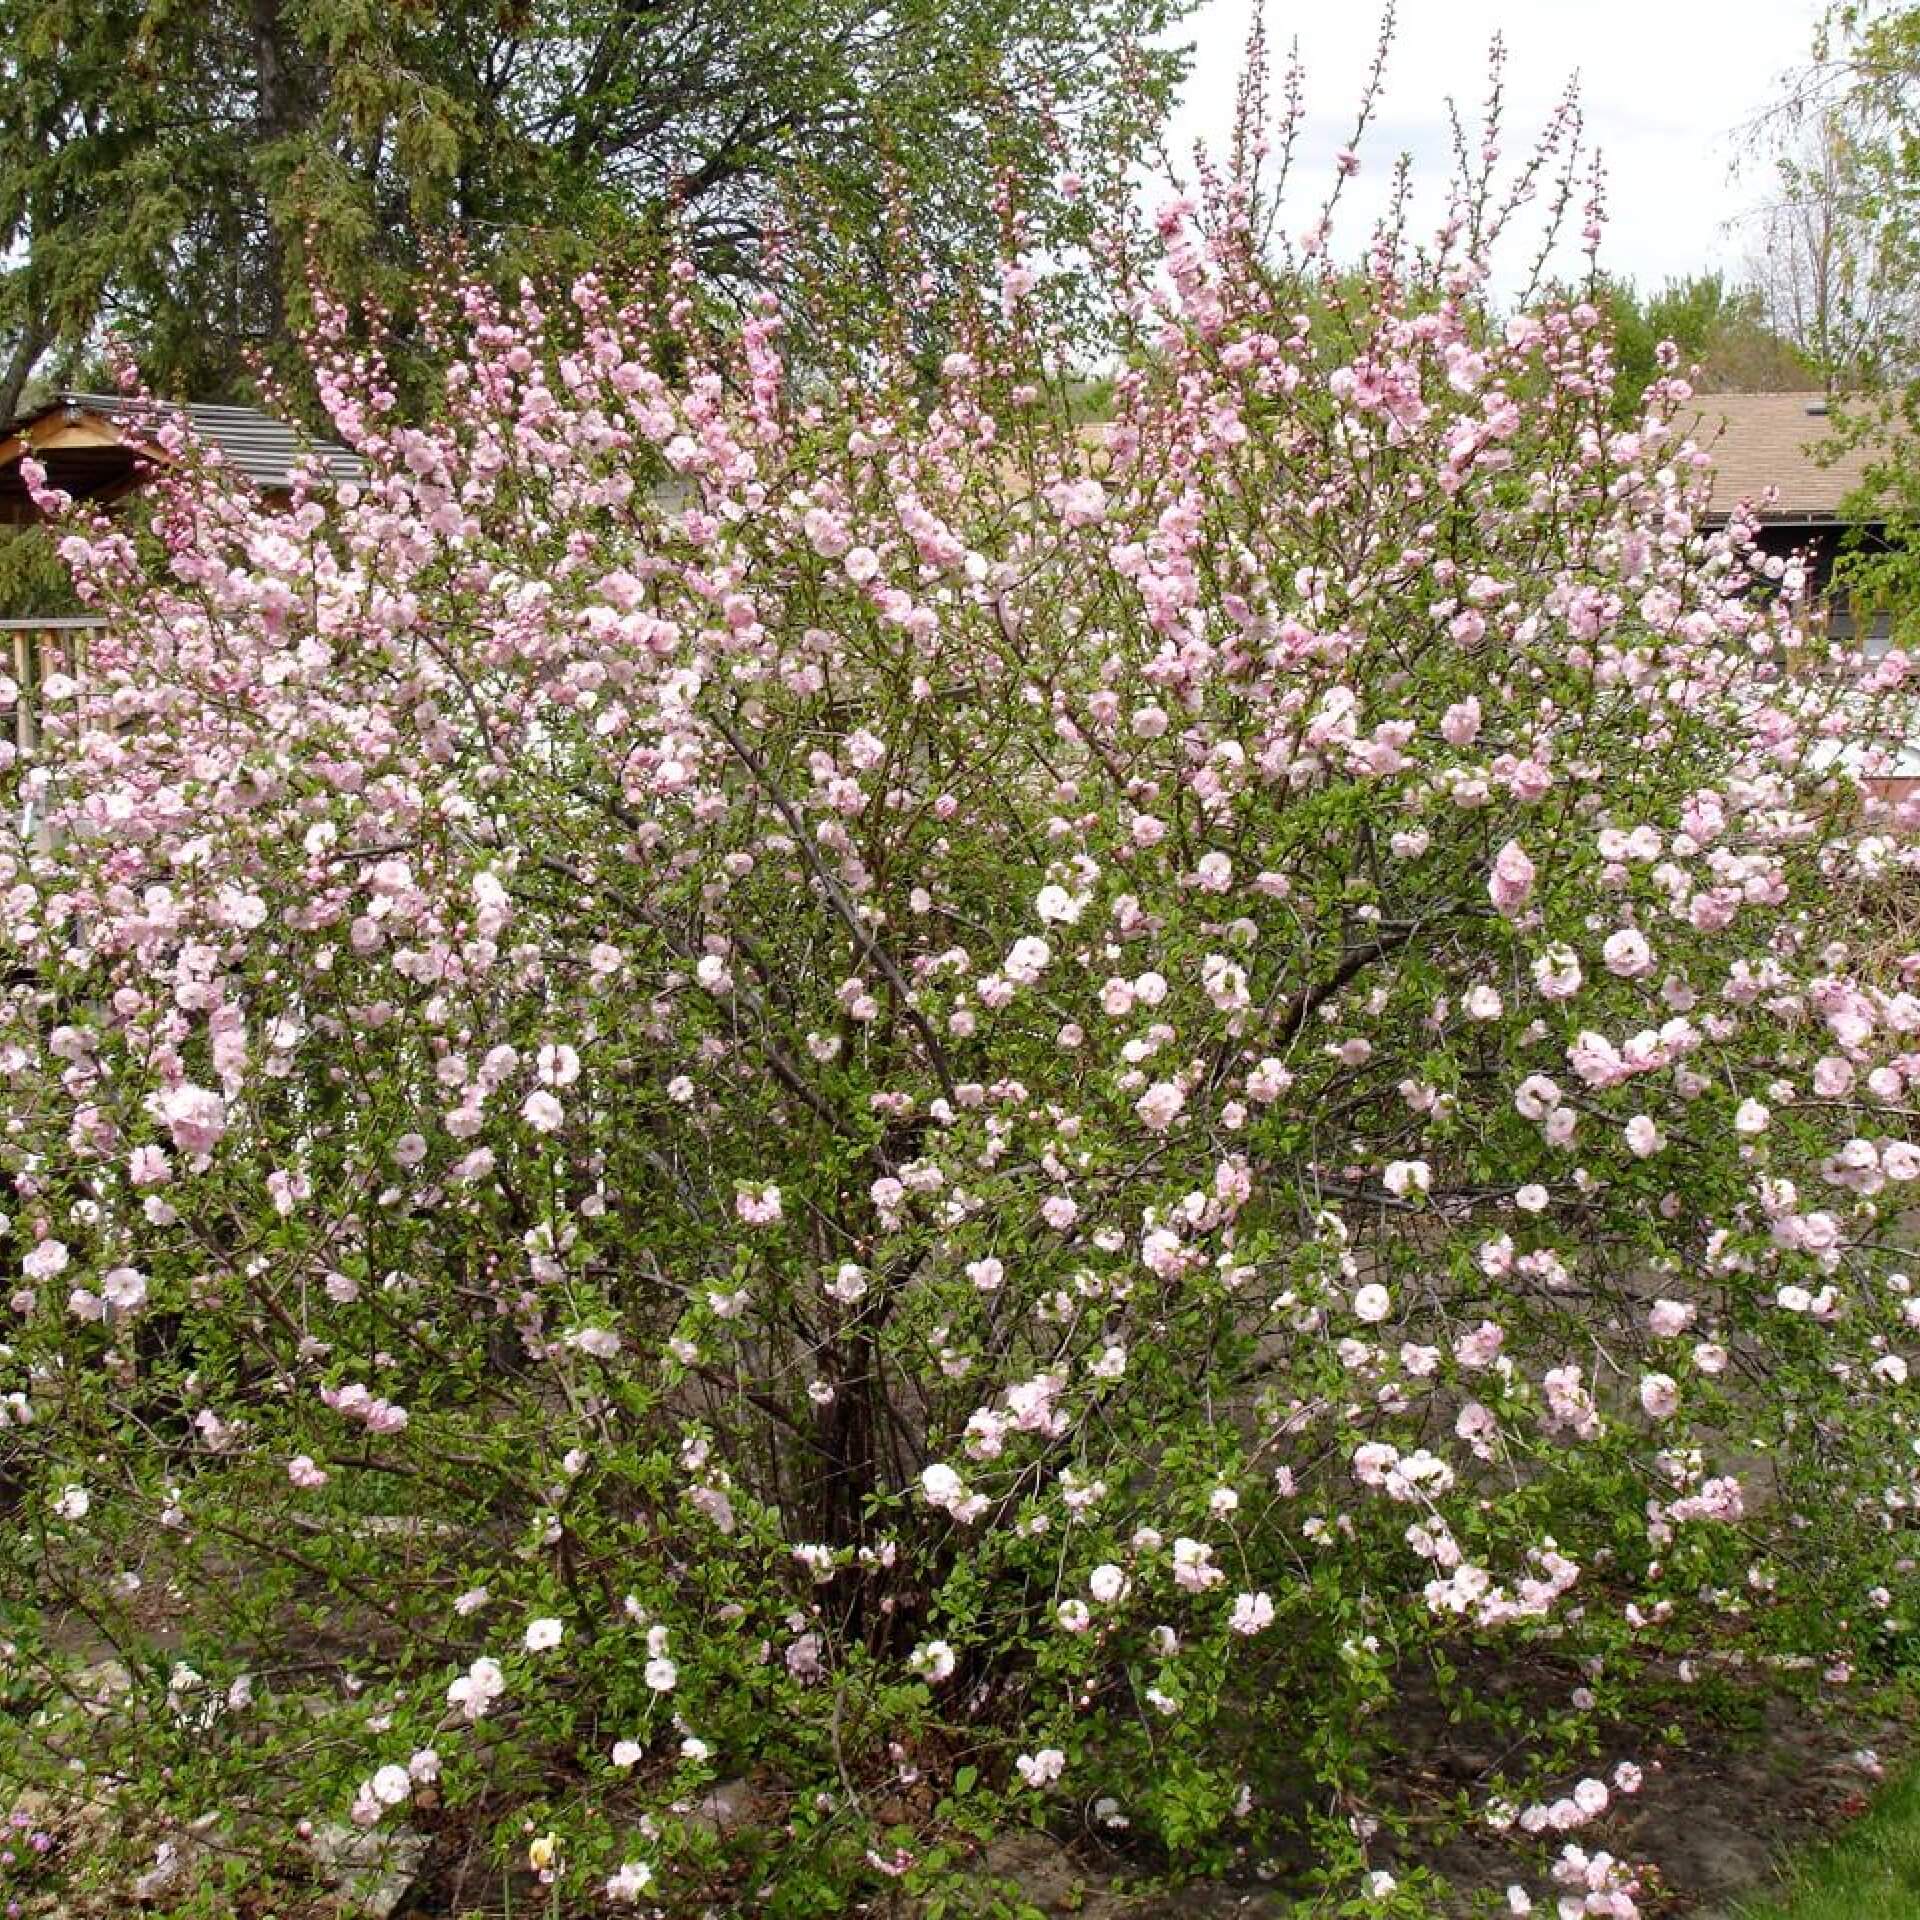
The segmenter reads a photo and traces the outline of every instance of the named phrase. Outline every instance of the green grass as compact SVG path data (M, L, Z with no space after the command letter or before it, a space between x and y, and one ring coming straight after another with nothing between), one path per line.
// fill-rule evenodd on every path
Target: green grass
M1877 1794L1869 1811L1833 1840L1809 1851L1789 1866L1782 1891L1770 1897L1743 1902L1734 1909L1738 1920L1915 1920L1920 1914L1920 1767L1909 1767Z

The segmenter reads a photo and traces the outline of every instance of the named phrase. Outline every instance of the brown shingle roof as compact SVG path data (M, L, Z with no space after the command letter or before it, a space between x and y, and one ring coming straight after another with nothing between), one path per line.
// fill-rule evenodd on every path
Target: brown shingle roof
M1692 437L1713 457L1715 470L1709 513L1722 517L1743 500L1757 501L1770 486L1780 496L1761 511L1762 522L1805 522L1838 518L1848 497L1861 484L1878 450L1872 444L1848 447L1829 462L1818 457L1815 451L1834 436L1834 422L1827 412L1827 397L1819 392L1729 393L1700 396Z

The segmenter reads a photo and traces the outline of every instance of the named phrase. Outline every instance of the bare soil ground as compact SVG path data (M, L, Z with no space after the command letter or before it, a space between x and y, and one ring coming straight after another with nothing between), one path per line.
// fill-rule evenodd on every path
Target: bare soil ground
M1645 1786L1603 1824L1576 1837L1636 1862L1650 1862L1640 1903L1649 1920L1719 1920L1736 1900L1769 1890L1780 1860L1866 1810L1877 1766L1900 1765L1915 1744L1915 1707L1887 1696L1867 1702L1830 1689L1804 1701L1715 1685L1676 1690L1656 1723L1614 1730L1611 1751L1640 1758ZM1298 1920L1302 1862L1243 1857L1222 1878L1197 1885L1169 1885L1164 1862L1128 1856L1094 1834L1056 1837L1028 1831L999 1841L981 1861L982 1912L1027 1912L1108 1920ZM1376 1863L1392 1871L1419 1863L1443 1875L1456 1891L1435 1918L1487 1911L1513 1881L1529 1887L1541 1912L1549 1912L1538 1844L1480 1829L1427 1844L1419 1833L1464 1792L1483 1799L1490 1779L1515 1759L1449 1720L1437 1701L1412 1688L1397 1702L1391 1734L1405 1758L1389 1779L1390 1800L1415 1826L1408 1839L1380 1845ZM535 1909L540 1893L526 1881L507 1888L476 1860L471 1837L428 1816L419 1823L430 1846L417 1877L401 1882L391 1920L485 1920ZM345 1920L366 1908L339 1891L281 1885L228 1896L237 1920ZM122 1894L96 1906L63 1909L74 1920L179 1910L172 1890L145 1903ZM1529 1693L1561 1686L1565 1677L1545 1671L1503 1677ZM865 1911L905 1920L906 1905L877 1904ZM61 1846L86 1846L84 1830L60 1833ZM733 1815L752 1819L750 1803Z
M1866 1811L1879 1772L1906 1762L1916 1745L1916 1704L1888 1694L1866 1701L1829 1688L1806 1700L1704 1685L1695 1694L1680 1686L1657 1723L1616 1730L1611 1752L1636 1757L1645 1769L1644 1785L1601 1823L1570 1838L1647 1866L1639 1905L1650 1920L1721 1920L1737 1901L1772 1890L1782 1861ZM1206 1885L1155 1888L1152 1862L1126 1860L1104 1845L1025 1833L999 1845L987 1865L1013 1880L1040 1912L1101 1920L1300 1920L1298 1864L1244 1858L1233 1871ZM1449 1721L1436 1701L1413 1692L1395 1710L1394 1733L1406 1757L1389 1782L1391 1798L1418 1824L1466 1791L1483 1799L1490 1776L1513 1760ZM1417 1837L1379 1847L1376 1864L1392 1872L1417 1863L1441 1874L1455 1891L1435 1919L1502 1908L1504 1888L1517 1882L1532 1892L1538 1912L1551 1913L1539 1843L1482 1828L1424 1845ZM1514 1674L1508 1680L1531 1691L1554 1676Z

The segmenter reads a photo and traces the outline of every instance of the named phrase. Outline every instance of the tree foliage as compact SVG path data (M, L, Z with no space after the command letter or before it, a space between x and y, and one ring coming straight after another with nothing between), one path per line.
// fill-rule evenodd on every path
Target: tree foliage
M1913 348L1920 322L1920 8L1899 0L1848 0L1829 9L1817 37L1813 62L1794 81L1772 120L1783 133L1783 201L1767 216L1777 244L1775 313L1791 313L1797 337L1837 396L1832 442L1870 448L1869 474L1849 509L1866 530L1841 559L1839 582L1863 606L1890 613L1897 635L1908 642L1920 636L1920 361Z
M1775 127L1782 141L1773 158L1773 195L1749 218L1750 273L1771 326L1803 356L1826 389L1846 391L1878 382L1908 363L1914 295L1892 268L1866 210L1856 129L1829 103L1803 117L1789 116Z
M1813 362L1769 323L1765 295L1756 287L1729 284L1722 274L1716 272L1670 279L1659 291L1643 296L1631 282L1611 278L1604 283L1602 302L1612 330L1616 381L1616 414L1630 418L1644 392L1661 375L1658 350L1663 341L1674 343L1680 362L1703 391L1789 391L1820 383Z
M1870 384L1910 378L1920 371L1913 344L1920 303L1920 9L1903 0L1847 0L1830 8L1816 41L1816 59L1786 102L1786 123L1805 129L1800 148L1787 154L1784 177L1791 197L1821 205L1820 242L1834 286L1820 346L1839 380Z
M419 276L458 264L501 276L659 261L662 226L672 220L704 273L724 281L750 278L769 222L823 259L823 285L870 288L895 227L909 222L917 256L942 284L993 240L1007 213L996 183L1009 170L1027 179L1034 242L1064 241L1075 225L1074 203L1053 184L1059 174L1130 146L1124 130L1161 103L1180 62L1151 43L1181 11L1177 0L824 0L558 0L534 7L493 0L383 6L332 0L5 0L0 23L0 337L12 359L0 383L2 415L46 356L85 352L109 326L132 341L150 378L183 398L226 397L247 384L251 355L294 368L286 323L305 311L307 275L408 311ZM859 325L857 302L847 301L838 323Z

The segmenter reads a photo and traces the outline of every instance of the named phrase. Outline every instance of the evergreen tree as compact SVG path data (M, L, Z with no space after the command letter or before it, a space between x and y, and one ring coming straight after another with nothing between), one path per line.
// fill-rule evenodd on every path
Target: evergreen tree
M668 217L714 281L740 284L770 218L788 218L843 288L872 288L877 253L907 206L915 245L937 278L951 278L995 238L1002 172L1044 182L1126 145L1125 133L1166 99L1183 59L1158 44L1184 0L510 0L0 0L0 417L13 412L37 367L70 368L111 328L131 340L157 386L203 399L245 392L254 359L297 365L285 344L313 269L345 296L375 296L403 314L422 274L459 262L501 275L652 257ZM1043 188L1028 234L1041 243L1076 224L1073 197Z

